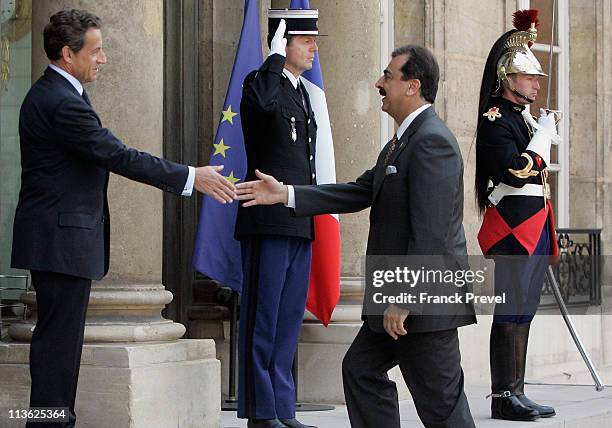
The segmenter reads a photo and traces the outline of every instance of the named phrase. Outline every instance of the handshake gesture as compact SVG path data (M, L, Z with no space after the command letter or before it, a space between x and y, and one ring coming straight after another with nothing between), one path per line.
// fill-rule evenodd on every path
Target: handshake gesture
M200 192L207 194L223 204L230 203L234 200L246 201L242 206L247 207L258 205L271 205L279 203L287 204L288 200L288 187L277 181L273 176L264 174L257 170L255 172L259 180L241 183L235 186L226 179L220 172L224 166L207 166L196 168L196 172L194 188Z

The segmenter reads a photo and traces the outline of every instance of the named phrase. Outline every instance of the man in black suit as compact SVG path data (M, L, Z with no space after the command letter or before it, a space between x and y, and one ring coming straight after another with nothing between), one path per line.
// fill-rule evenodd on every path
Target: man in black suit
M393 117L398 126L397 133L381 152L375 166L352 183L315 186L282 186L273 177L257 172L262 180L238 185L239 199L246 200L245 206L281 203L294 208L295 216L313 215L332 212L347 213L371 207L367 256L398 255L418 256L429 255L445 256L461 267L466 254L466 245L462 223L463 211L463 162L456 139L431 107L437 92L439 72L436 60L426 48L405 45L393 52L391 61L376 85L382 97L382 109ZM343 382L351 426L361 428L400 426L396 385L387 378L387 371L398 364L413 397L418 414L426 427L474 427L464 390L457 327L475 323L473 308L465 302L444 315L423 315L423 305L416 304L388 305L381 317L366 312L363 325L343 360Z
M220 167L193 168L168 161L127 147L102 125L81 85L96 80L100 68L107 60L102 47L101 22L97 16L81 10L64 10L53 15L44 30L44 47L50 63L43 76L32 86L21 107L19 125L22 172L22 183L14 221L12 264L14 268L29 269L37 296L37 322L33 334L30 354L31 388L30 407L67 407L69 422L60 424L29 422L28 427L73 427L76 419L74 409L86 313L92 280L99 280L107 273L109 265L109 210L107 195L109 171L181 196L190 196L193 189L210 194L222 203L231 202L235 188L219 173Z
M253 209L238 208L235 232L236 238L241 241L243 273L240 315L238 418L248 418L247 427L252 428L308 428L295 419L295 387L292 372L293 362L303 318L309 282L311 251L311 242L314 237L313 218L292 216L289 208L281 206L260 206ZM316 184L315 151L317 126L307 93L300 77L303 72L311 68L317 48L316 39L316 19L304 19L304 13L315 15L317 10L271 10L270 14L272 38L270 54L259 70L254 71L245 78L240 110L247 157L247 180L255 179L255 168L270 171L282 181L294 184Z

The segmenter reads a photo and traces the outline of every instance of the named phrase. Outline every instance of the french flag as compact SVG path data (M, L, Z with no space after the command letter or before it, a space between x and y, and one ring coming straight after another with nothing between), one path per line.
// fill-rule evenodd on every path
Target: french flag
M341 248L339 219L337 214L314 216L315 238L312 248L312 260L310 274L310 281L306 308L326 326L329 324L334 309L338 302L340 294L340 254ZM302 73L302 81L309 95L311 106L314 112L318 127L317 131L315 161L317 176L317 184L332 184L336 182L334 151L330 122L319 59L316 52L312 69ZM309 9L309 0L291 0L290 9Z

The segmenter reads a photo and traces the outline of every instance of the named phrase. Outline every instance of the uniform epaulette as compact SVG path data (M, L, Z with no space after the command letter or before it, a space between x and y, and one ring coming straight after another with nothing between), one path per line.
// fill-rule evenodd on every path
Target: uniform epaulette
M487 117L489 121L493 122L497 118L499 118L503 115L501 115L499 107L493 106L487 112L483 113L483 116Z

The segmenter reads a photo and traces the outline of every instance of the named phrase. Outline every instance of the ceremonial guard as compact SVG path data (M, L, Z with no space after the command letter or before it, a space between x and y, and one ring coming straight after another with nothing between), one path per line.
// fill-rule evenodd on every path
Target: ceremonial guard
M539 305L539 300L550 255L557 252L555 230L546 178L550 160L551 145L558 142L555 114L542 109L537 120L531 115L529 107L535 100L540 88L538 79L545 74L529 46L536 41L537 9L515 12L514 23L516 28L504 34L496 41L487 58L480 93L477 135L475 191L479 210L484 216L478 238L483 254L495 259L495 294L505 295L506 303L496 305L490 339L491 394L492 398L491 411L492 419L531 420L555 415L554 408L535 403L524 394L524 384L527 344L531 322Z
M243 264L243 285L240 312L239 372L238 418L248 418L248 427L293 428L307 427L295 419L295 389L292 368L308 292L311 255L311 242L314 238L314 226L312 217L299 218L291 215L289 207L280 206L261 206L251 209L239 208L236 225L236 238L241 241ZM272 174L287 184L316 184L315 151L317 126L306 89L300 78L301 74L312 67L317 47L316 43L318 10L270 10L268 22L270 54L260 69L251 73L245 78L240 110L248 163L246 181L255 179L255 168Z

